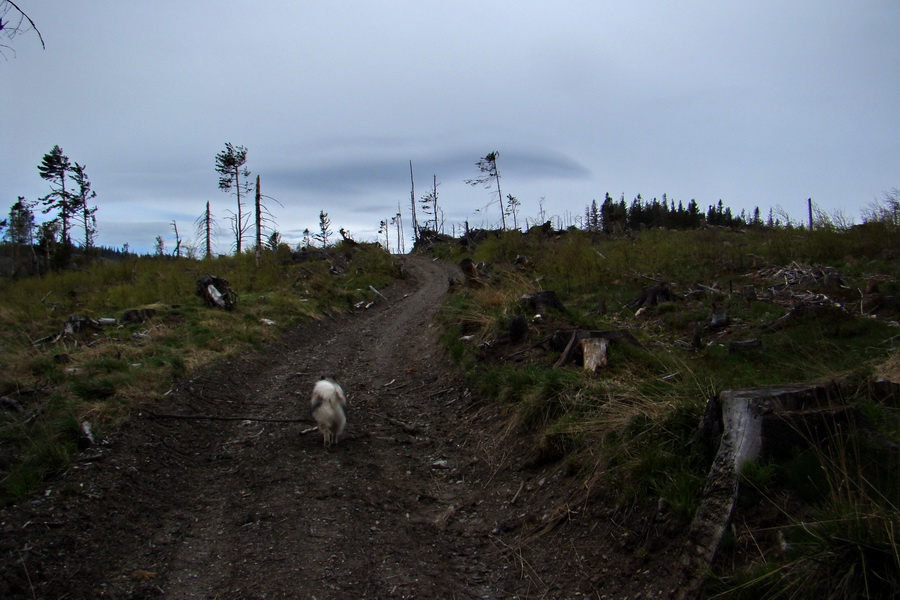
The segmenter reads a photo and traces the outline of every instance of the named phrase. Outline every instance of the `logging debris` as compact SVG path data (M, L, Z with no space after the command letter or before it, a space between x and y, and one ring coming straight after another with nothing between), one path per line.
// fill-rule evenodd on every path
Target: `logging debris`
M238 299L238 295L231 287L228 281L223 278L207 274L196 281L197 289L195 293L211 307L229 310L233 309L236 304Z

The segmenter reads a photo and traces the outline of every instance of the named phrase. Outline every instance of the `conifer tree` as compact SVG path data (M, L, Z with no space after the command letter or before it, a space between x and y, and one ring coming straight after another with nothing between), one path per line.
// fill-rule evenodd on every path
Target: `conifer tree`
M16 276L22 269L27 257L30 265L25 272L31 272L36 258L34 251L34 241L35 219L32 209L33 203L27 201L23 196L19 196L17 202L11 207L7 223L8 227L5 236L12 246L13 250L13 275Z
M330 225L330 220L327 213L323 211L320 211L320 233L315 234L314 237L322 243L322 247L325 248L332 233Z
M71 244L70 235L70 221L75 210L75 201L71 193L67 191L66 184L71 166L69 159L58 145L55 145L49 153L45 154L38 168L41 177L51 183L52 192L40 200L45 207L42 212L46 214L55 210L61 226L61 243L66 253Z
M96 192L91 189L92 185L86 173L86 167L75 162L72 169L71 180L76 184L76 190L73 194L73 209L76 213L84 232L84 248L87 253L93 246L97 231L96 220L97 206L90 207L88 202L97 196Z
M242 192L246 196L250 191L250 185L248 180L250 173L246 166L248 150L244 147L226 143L225 150L217 154L215 159L216 171L220 174L219 183L219 188L224 191L229 192L234 188L237 199L237 208L232 219L233 231L235 235L235 242L236 254L242 254L242 240L249 227L249 218L243 214Z

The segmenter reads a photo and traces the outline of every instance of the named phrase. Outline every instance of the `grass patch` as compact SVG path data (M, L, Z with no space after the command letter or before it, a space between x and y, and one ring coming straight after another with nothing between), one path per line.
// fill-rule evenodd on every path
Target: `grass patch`
M883 258L900 253L900 235L878 224L844 231L757 227L743 231L715 228L692 231L653 230L614 238L570 229L564 232L509 232L484 236L476 243L434 250L444 256L489 263L491 276L483 288L461 288L448 298L441 316L451 357L466 369L485 396L507 405L516 425L534 433L536 453L579 467L566 470L588 481L603 481L623 506L664 504L677 522L688 524L695 512L712 458L709 447L692 440L709 397L727 389L840 380L858 381L862 390L879 374L898 376L896 322L900 317L896 303L885 302L875 316L863 316L861 292L873 281L884 296L900 288L900 263ZM743 474L741 508L748 511L786 498L805 511L789 520L791 556L732 575L723 597L887 597L884 590L899 589L896 532L900 464L876 458L863 439L822 450L801 450L782 462L747 465ZM612 342L608 365L593 375L576 364L553 366L560 354L545 343L555 331L572 329L629 330L642 346ZM897 411L861 396L852 400L877 433L874 438L900 443ZM538 290L554 290L568 309L535 320L516 301L522 294ZM645 287L663 282L673 290L676 300L638 310L633 303ZM526 339L514 346L508 342L506 325L513 314L524 314L530 322ZM727 309L727 327L710 328L713 305ZM529 257L526 263L512 264L518 254ZM840 278L820 276L828 270ZM603 469L601 478L590 469Z
M348 311L357 299L372 300L371 286L382 289L401 275L391 256L373 244L342 244L298 261L285 254L264 253L258 264L253 254L197 261L182 259L135 257L115 263L95 263L82 270L54 273L42 278L12 280L0 279L0 363L4 368L3 392L21 406L22 413L2 411L0 424L0 504L25 498L44 480L66 466L68 454L74 450L81 420L90 420L96 432L104 427L115 427L138 404L151 401L171 387L172 382L214 362L264 344L288 328L330 312ZM120 317L125 310L151 308L156 316L143 323L86 330L72 336L59 336L66 317L80 314L94 319ZM197 278L210 273L228 280L240 297L236 308L229 312L208 308L195 293Z

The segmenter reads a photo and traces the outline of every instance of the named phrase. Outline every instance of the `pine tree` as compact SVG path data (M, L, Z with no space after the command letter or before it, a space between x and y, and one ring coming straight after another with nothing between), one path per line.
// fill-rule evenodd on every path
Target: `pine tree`
M273 231L268 237L266 244L266 246L269 250L273 252L277 251L282 242L281 234L277 231Z
M44 205L43 213L47 214L55 210L61 226L61 245L66 256L62 257L67 262L69 248L71 244L69 229L71 219L75 209L75 205L72 195L66 189L66 183L71 166L69 159L58 145L55 145L49 153L45 154L38 168L41 177L50 183L52 192L40 200Z
M507 215L512 217L513 221L513 229L516 230L518 229L518 214L521 203L514 195L508 194L507 197Z
M19 196L17 202L11 206L8 221L8 228L5 235L13 248L13 258L14 264L13 273L15 277L23 268L27 256L31 265L24 270L29 273L33 268L36 257L34 253L34 241L35 219L32 209L33 203L28 202L24 197Z
M250 175L250 171L246 167L248 149L242 146L235 147L230 143L226 143L226 149L215 156L215 169L220 174L219 183L219 188L224 191L229 192L234 188L237 199L237 209L232 218L233 231L235 235L235 242L236 254L241 254L243 238L249 227L249 218L243 215L242 193L246 195L250 192L250 185L247 181Z
M77 187L77 191L73 193L73 209L77 214L84 232L84 248L87 254L92 247L97 233L96 218L97 206L90 207L88 202L97 196L96 192L91 189L92 185L86 173L86 167L75 162L72 170L71 179Z

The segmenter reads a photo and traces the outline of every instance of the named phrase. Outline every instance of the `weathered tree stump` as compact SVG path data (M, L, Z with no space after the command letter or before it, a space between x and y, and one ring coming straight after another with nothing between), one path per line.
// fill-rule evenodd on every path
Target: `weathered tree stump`
M563 367L578 358L582 358L582 364L587 368L584 342L591 340L604 340L607 344L602 354L607 355L609 345L612 341L627 343L636 347L641 347L640 343L628 330L579 330L557 330L550 338L549 342L552 349L561 351L561 355L554 364L555 368ZM588 353L599 352L600 347L598 342L590 341ZM599 353L595 356L599 360Z
M584 359L584 368L592 372L597 372L599 369L608 365L608 352L609 340L605 338L588 338L581 341L582 351Z
M710 330L716 330L726 328L730 323L730 319L727 311L727 307L719 303L713 303L712 308L712 315L711 320L708 326Z
M621 342L629 344L636 347L642 347L640 343L630 331L624 329L606 330L598 330L576 329L574 330L558 330L553 333L550 340L550 347L554 350L560 351L565 348L573 334L576 336L577 341L590 338L605 338L612 342Z
M511 318L508 327L509 336L511 342L516 343L521 342L527 336L528 330L528 325L527 321L523 315L516 315Z
M631 302L628 306L632 308L639 308L647 306L654 306L663 302L670 302L675 300L675 296L668 284L662 283L662 284L646 287L642 291L640 296L635 300Z
M226 310L231 310L236 305L238 297L236 293L232 290L229 283L224 278L208 275L205 276L196 281L197 288L196 293L210 306L216 308L222 308Z
M723 535L730 524L739 494L740 471L744 463L763 457L786 457L794 448L821 439L854 420L854 412L842 406L830 407L830 398L839 394L829 386L777 386L725 391L717 398L712 399L702 423L707 432L723 431L703 492L700 505L694 515L682 561L685 577L678 598L694 598L719 549ZM720 411L720 426L716 421L715 413Z
M473 260L469 258L465 258L460 262L459 266L464 276L464 282L467 287L482 287L486 284L480 279L477 267Z

